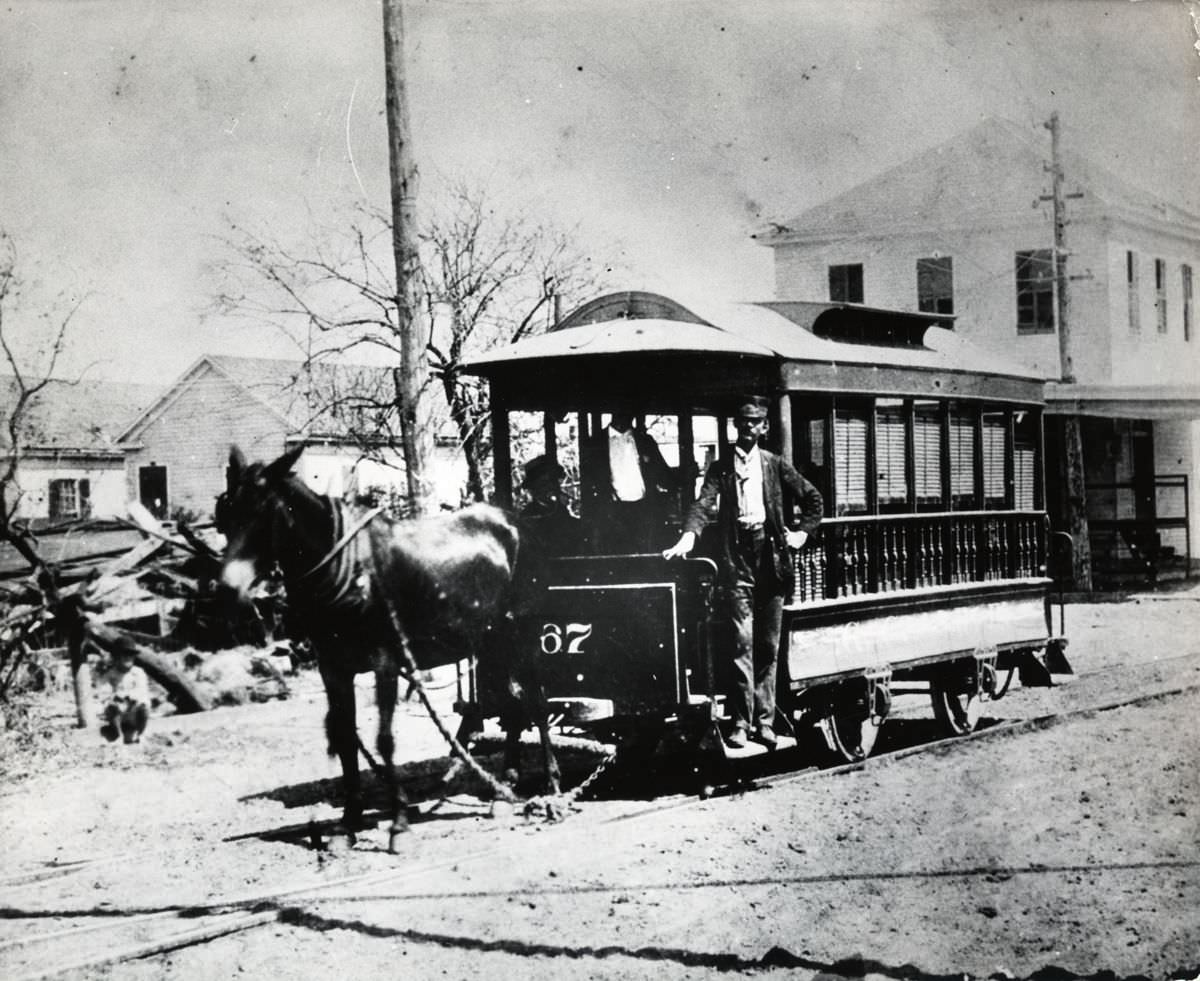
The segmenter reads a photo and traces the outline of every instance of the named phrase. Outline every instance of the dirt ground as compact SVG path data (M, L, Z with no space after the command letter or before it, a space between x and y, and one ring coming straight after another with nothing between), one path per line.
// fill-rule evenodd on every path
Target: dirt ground
M153 721L141 747L105 743L96 732L75 730L66 692L35 705L33 742L5 739L0 807L0 977L179 979L408 976L419 978L684 978L729 974L776 978L1194 978L1200 975L1200 588L1067 608L1074 679L1050 689L1012 690L987 716L1024 723L838 770L809 770L707 800L670 793L621 792L581 804L556 825L488 805L464 782L435 807L437 777L448 765L437 733L416 704L407 706L397 728L405 774L422 810L396 857L387 854L384 828L365 834L353 849L315 850L304 826L337 817L336 765L324 757L321 692L314 676L297 678L292 699ZM96 963L140 942L210 926L216 904L228 926L251 920L249 928L138 959ZM933 736L924 702L901 697L878 748L919 745ZM563 754L575 780L592 768L594 754L567 746ZM369 742L374 725L368 708L359 726Z

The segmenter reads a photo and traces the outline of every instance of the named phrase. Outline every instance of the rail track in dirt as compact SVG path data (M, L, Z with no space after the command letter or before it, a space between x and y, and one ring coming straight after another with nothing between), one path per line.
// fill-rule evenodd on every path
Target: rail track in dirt
M564 855L587 852L601 837L609 847L626 847L637 839L636 826L651 817L700 806L697 796L676 795L623 808L617 813L591 820L577 813L562 822L541 827L536 835L500 834L476 849L449 847L448 853L428 860L406 861L354 874L312 877L276 887L210 897L201 902L141 907L80 904L69 908L48 908L38 901L39 886L54 884L119 863L149 869L163 861L163 852L111 855L21 872L0 881L0 918L14 928L51 921L52 927L0 940L0 964L8 981L29 981L94 970L195 945L266 926L301 925L306 911L317 904L342 901L373 902L372 893L384 887L394 901L397 888L410 888L435 875L486 867L500 859L520 867L522 855L539 855L551 848ZM1200 682L1169 687L1027 718L998 720L967 735L936 739L885 751L856 763L759 773L725 787L718 793L739 793L802 782L832 780L849 773L890 766L920 755L961 752L987 741L1015 737L1119 709L1139 707L1200 692ZM225 838L227 846L272 836L302 842L312 837L312 825L300 824ZM1200 660L1195 654L1157 662ZM428 899L444 892L444 882L437 891L423 894ZM1089 678L1094 682L1106 673L1102 670Z

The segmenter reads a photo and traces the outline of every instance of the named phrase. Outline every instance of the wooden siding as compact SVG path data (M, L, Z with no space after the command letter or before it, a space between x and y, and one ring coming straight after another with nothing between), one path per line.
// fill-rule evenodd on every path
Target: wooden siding
M126 441L126 489L131 500L138 499L139 468L152 464L167 467L167 513L181 507L211 516L216 495L223 490L230 445L236 443L249 459L273 458L284 450L285 426L278 416L244 389L207 367L194 378L185 383L156 414L151 415Z

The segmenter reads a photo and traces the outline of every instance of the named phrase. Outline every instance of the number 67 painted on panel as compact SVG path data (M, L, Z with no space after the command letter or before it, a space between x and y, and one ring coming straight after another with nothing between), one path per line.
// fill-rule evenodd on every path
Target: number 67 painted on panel
M583 653L583 642L592 635L593 625L589 623L570 622L563 625L552 622L543 624L540 642L542 653L552 655L564 652L573 655Z

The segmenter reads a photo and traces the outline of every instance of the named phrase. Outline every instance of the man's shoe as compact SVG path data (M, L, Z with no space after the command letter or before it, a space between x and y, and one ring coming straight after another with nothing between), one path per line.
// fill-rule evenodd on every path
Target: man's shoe
M743 726L735 726L726 738L726 742L731 748L740 749L746 746L749 735L749 731L747 727Z
M777 745L777 738L773 730L765 727L756 731L753 737L755 741L766 747L769 751L773 751Z

